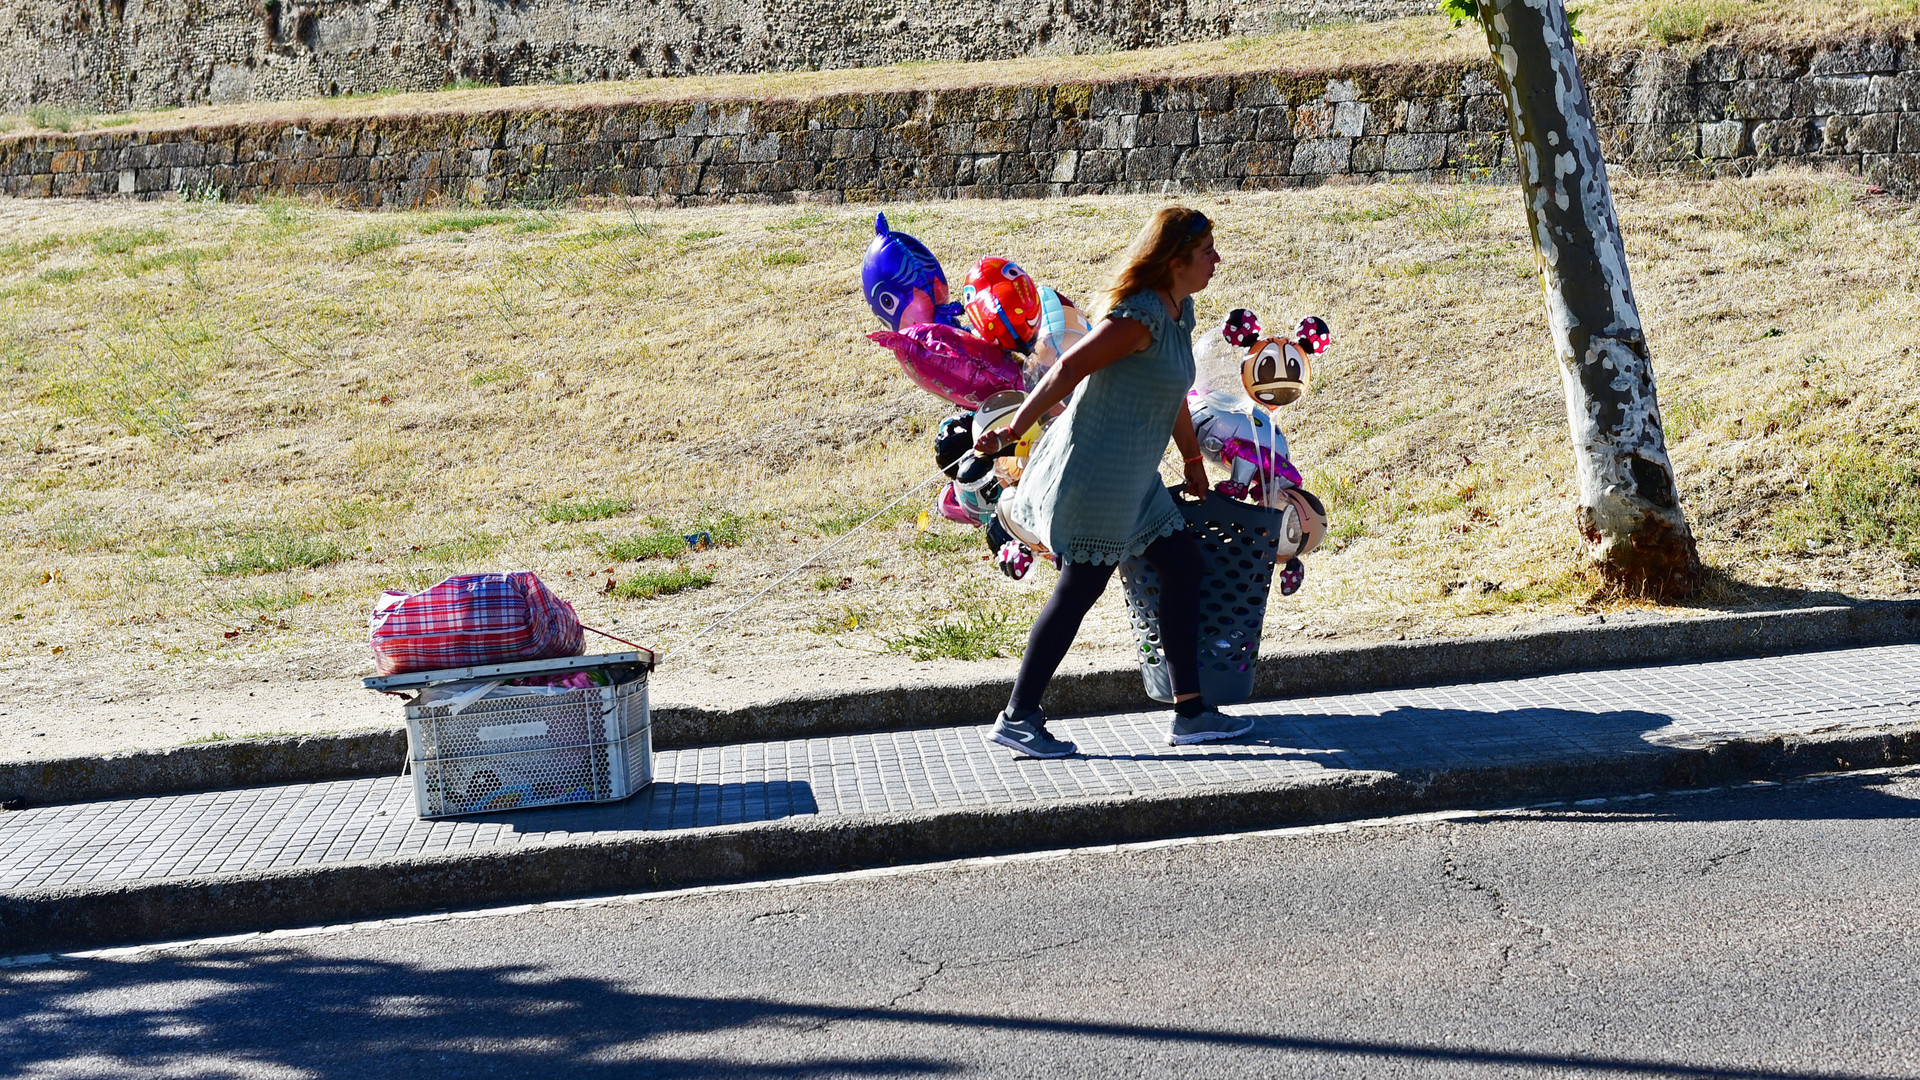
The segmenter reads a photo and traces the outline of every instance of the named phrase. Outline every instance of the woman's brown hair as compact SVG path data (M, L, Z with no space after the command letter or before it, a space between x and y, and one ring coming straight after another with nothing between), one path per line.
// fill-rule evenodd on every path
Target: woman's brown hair
M1171 261L1188 257L1213 233L1211 223L1202 212L1186 207L1172 206L1160 209L1142 230L1128 250L1125 261L1115 276L1108 290L1107 305L1110 309L1128 296L1146 289L1169 290L1172 284Z

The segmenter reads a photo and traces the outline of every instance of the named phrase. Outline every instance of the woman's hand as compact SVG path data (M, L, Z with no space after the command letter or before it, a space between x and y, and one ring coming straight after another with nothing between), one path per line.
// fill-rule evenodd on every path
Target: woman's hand
M1008 425L987 430L977 439L974 445L975 452L983 456L990 456L1017 442L1017 437L1012 426Z
M1211 481L1206 469L1204 460L1189 460L1184 465L1185 485L1184 491L1187 495L1196 499L1203 499L1211 492Z

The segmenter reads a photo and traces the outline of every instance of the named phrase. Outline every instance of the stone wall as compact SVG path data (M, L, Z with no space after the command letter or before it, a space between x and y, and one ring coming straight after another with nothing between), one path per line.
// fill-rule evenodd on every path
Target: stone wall
M1141 0L945 0L937 5L881 0L0 0L0 112L44 102L103 112L247 100L285 100L388 89L433 90L460 78L505 84L606 80L646 76L844 68L923 60L980 60L1131 49L1294 28L1313 22L1378 19L1432 13L1432 0Z
M0 137L0 190L6 194L157 197L213 191L230 200L289 194L366 207L547 201L585 196L635 196L664 206L734 201L817 201L1036 196L1187 189L1234 190L1297 186L1339 178L1469 179L1502 174L1510 153L1503 106L1483 66L1388 65L1309 75L1280 72L828 97L809 101L613 104L551 112L437 114L198 129ZM1583 62L1609 159L1641 170L1709 174L1746 173L1782 164L1820 164L1860 174L1902 194L1920 194L1920 44L1855 41L1763 51L1709 50L1694 57L1656 51L1589 54Z

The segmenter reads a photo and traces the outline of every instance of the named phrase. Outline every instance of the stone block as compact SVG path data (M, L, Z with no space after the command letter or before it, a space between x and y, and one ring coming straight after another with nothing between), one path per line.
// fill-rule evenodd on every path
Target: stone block
M1749 79L1734 84L1731 106L1736 116L1750 120L1768 120L1784 118L1793 114L1793 83L1779 79Z
M1868 156L1862 163L1862 173L1871 183L1881 186L1898 195L1909 198L1920 196L1920 153L1901 153L1901 154Z
M1823 140L1822 125L1817 126L1811 118L1798 117L1758 123L1752 128L1752 141L1755 152L1759 157L1776 159L1799 157L1817 151Z
M1175 148L1164 146L1143 146L1127 151L1124 164L1123 178L1130 181L1161 181L1170 177L1175 156Z
M1116 150L1103 149L1081 153L1077 164L1076 183L1109 184L1119 177L1123 159L1123 152Z
M780 133L771 133L758 137L749 135L740 137L736 142L735 161L746 164L762 164L778 161L781 157L780 151L782 139Z
M1051 163L1047 168L1047 176L1050 183L1065 184L1075 182L1080 153L1073 150L1065 150L1054 155Z
M1333 134L1340 137L1357 138L1367 133L1370 105L1365 102L1349 100L1335 103L1332 122Z
M1497 95L1479 95L1466 99L1463 108L1466 130L1479 133L1492 132L1504 132L1508 125L1507 107L1503 98Z
M1120 115L1137 115L1141 110L1141 88L1134 82L1122 80L1095 84L1090 94L1089 112L1092 117L1102 118Z
M1026 150L1029 142L1029 126L1024 122L1008 120L988 120L972 124L973 138L968 149L978 153L1012 153Z
M1377 173L1385 170L1385 137L1376 136L1359 138L1353 141L1349 164L1350 171L1354 173Z
M1296 137L1294 110L1286 105L1261 107L1258 111L1258 118L1254 139L1266 143L1276 143L1290 140Z
M1892 72L1899 70L1899 50L1892 43L1877 41L1857 41L1822 50L1813 56L1807 67L1807 74L1811 76L1854 75Z
M1752 154L1752 146L1748 139L1749 125L1745 120L1729 120L1715 123L1702 124L1699 129L1699 156L1710 159L1729 159Z
M1877 112L1907 112L1920 111L1920 72L1909 71L1894 75L1878 75L1871 78L1866 107Z
M1920 113L1909 113L1901 117L1899 129L1897 150L1902 153L1920 153Z
M1893 154L1899 149L1899 134L1901 115L1894 113L1875 113L1856 119L1851 126L1844 148L1847 153L1878 154Z
M1301 105L1293 111L1291 135L1298 139L1320 139L1334 136L1335 105L1321 100Z
M1498 167L1506 163L1510 140L1504 133L1475 133L1467 132L1447 135L1447 150L1443 164L1452 169L1461 170L1470 174Z
M1740 50L1735 46L1715 44L1708 47L1692 60L1688 80L1696 84L1729 83L1741 78L1742 58Z
M1442 165L1446 157L1447 141L1445 134L1433 133L1408 133L1387 136L1384 142L1382 167L1387 171L1402 172L1433 169Z
M48 172L57 175L62 175L75 173L82 167L84 160L82 152L77 150L64 150L51 155Z
M1817 77L1810 79L1812 95L1811 113L1817 116L1861 113L1867 111L1869 94L1871 87L1871 77L1866 75L1844 75L1846 76Z
M1396 103L1393 125L1401 131L1414 134L1441 133L1460 130L1462 126L1461 102L1458 98L1443 97L1427 99L1412 98Z
M1255 137L1260 117L1255 109L1234 109L1222 112L1202 114L1197 118L1198 141L1203 145L1236 142Z
M1749 79L1797 79L1808 73L1807 62L1789 52L1777 51L1754 51L1743 58L1743 74Z
M1226 178L1227 152L1224 146L1216 143L1188 148L1181 153L1174 165L1172 176L1176 179L1190 181L1209 181Z
M1733 106L1735 83L1709 83L1695 86L1691 91L1692 106L1690 115L1682 118L1698 120L1702 122L1715 122L1732 118L1741 118Z
M1295 146L1289 171L1296 175L1332 175L1349 171L1353 140L1340 137L1302 139Z
M1232 83L1235 106L1240 109L1260 109L1291 104L1276 81L1276 76L1271 73L1257 73L1249 75L1235 77Z
M1161 144L1179 147L1193 146L1198 144L1197 125L1198 113L1191 111L1159 113L1158 128L1159 140Z

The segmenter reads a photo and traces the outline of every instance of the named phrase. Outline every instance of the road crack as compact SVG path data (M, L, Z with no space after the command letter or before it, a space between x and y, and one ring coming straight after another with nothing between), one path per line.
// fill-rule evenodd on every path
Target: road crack
M1496 884L1479 880L1462 865L1457 855L1458 836L1452 828L1445 833L1446 852L1442 858L1441 875L1446 888L1482 894L1492 903L1496 917L1508 930L1507 939L1496 944L1496 962L1491 981L1496 987L1504 984L1510 971L1519 964L1536 961L1552 962L1547 958L1555 946L1551 926L1523 916ZM1554 964L1565 974L1571 975L1570 964Z

